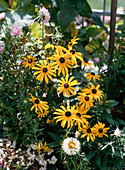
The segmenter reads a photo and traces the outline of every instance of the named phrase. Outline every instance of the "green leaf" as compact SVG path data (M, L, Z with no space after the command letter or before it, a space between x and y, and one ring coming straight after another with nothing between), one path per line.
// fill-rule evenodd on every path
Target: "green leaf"
M99 154L97 158L96 157L96 162L97 166L101 169L101 158Z
M4 0L0 0L0 12L5 12L9 10L9 8L7 4Z
M105 106L111 108L117 105L118 105L119 102L114 100L108 100L108 103L105 104Z
M104 113L102 114L104 117L110 124L114 125L114 120L112 119L112 115L107 113Z
M106 154L103 160L102 169L103 170L107 170L107 154Z
M97 150L93 150L92 152L91 150L87 156L88 161L89 160L96 154Z
M80 12L83 8L86 2L86 0L63 0L65 1L60 1L60 3L56 3L59 5L60 10L57 14L57 19L63 31L64 30L65 30L67 26L71 23Z
M81 16L91 18L92 11L90 6L88 2L86 2L83 8L80 13Z
M108 31L106 27L104 25L100 18L99 14L97 14L93 12L91 16L92 19L94 23L102 28L108 33Z
M31 36L32 36L37 39L39 39L40 38L42 34L42 30L40 24L36 22L30 27L31 29Z
M12 140L15 141L18 139L18 135L19 134L15 133L11 135Z
M59 136L56 134L51 132L47 132L53 139L57 140L61 140L60 136Z
M60 142L58 141L54 141L56 142L52 142L47 145L47 146L52 147L56 147L60 146Z

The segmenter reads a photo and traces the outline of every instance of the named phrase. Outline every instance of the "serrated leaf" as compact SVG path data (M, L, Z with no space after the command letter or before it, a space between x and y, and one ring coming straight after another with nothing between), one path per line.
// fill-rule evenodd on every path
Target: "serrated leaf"
M87 156L87 159L90 160L97 152L97 150L93 150L92 152L91 150Z

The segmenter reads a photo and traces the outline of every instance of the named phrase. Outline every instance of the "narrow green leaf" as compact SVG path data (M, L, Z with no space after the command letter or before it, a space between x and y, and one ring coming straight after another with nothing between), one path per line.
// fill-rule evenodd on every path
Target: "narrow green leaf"
M0 12L4 12L9 10L9 8L7 4L4 0L0 0Z
M96 162L97 166L101 169L101 158L99 154L97 158L96 157Z
M53 139L57 140L61 140L60 136L59 136L56 134L51 132L47 132Z
M48 144L47 145L47 146L52 147L56 147L60 146L60 142L58 141L54 141L56 142L52 142Z
M91 150L87 156L88 161L89 160L96 154L97 150L93 150L92 152Z
M102 169L102 170L106 170L107 168L107 154L106 154L103 160Z

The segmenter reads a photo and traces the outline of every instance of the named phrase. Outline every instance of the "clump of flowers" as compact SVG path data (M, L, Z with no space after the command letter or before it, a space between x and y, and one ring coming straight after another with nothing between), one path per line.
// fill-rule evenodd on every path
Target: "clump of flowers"
M48 9L45 8L45 7L41 7L43 8L40 8L39 14L42 19L42 23L46 24L47 23L49 22L50 18L50 14L48 10Z
M21 27L19 27L15 25L14 24L11 28L11 35L14 36L20 36L21 34Z

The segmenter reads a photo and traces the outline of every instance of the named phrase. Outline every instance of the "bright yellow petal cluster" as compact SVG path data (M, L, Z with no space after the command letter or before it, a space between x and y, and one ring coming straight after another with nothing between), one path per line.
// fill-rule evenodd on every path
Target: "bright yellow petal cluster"
M47 145L46 141L43 145L42 141L40 144L39 142L37 146L36 144L35 147L39 155L41 153L41 149L43 152L48 152L52 149L47 146L45 145Z
M22 66L26 68L29 67L31 69L33 68L31 67L35 67L33 66L37 63L35 62L36 58L29 55L27 55L27 56L23 58Z
M93 101L92 96L88 95L84 93L78 93L79 96L77 97L80 102L79 104L80 104L82 108L87 109L88 109L93 106Z
M54 67L53 67L51 63L48 64L46 59L45 61L40 60L40 64L36 64L37 67L35 67L31 68L37 71L33 73L35 74L33 75L37 75L36 79L38 79L42 84L44 77L45 79L45 81L48 85L49 81L49 78L52 82L53 80L52 76L56 76Z
M63 96L65 96L67 94L69 98L70 96L70 92L72 95L76 95L74 91L77 89L71 86L75 86L79 84L78 83L76 80L72 80L75 78L73 76L69 78L71 79L68 80L68 75L67 73L65 80L62 76L60 81L59 79L58 82L59 80L59 84L57 85L61 86L56 90L59 91L59 94L63 92Z
M92 78L95 83L97 78L97 80L100 80L100 76L99 75L95 75L95 73L93 72L89 73L85 73L84 76L85 77L86 77L89 82L90 80L91 82Z

